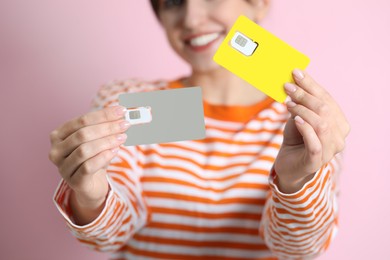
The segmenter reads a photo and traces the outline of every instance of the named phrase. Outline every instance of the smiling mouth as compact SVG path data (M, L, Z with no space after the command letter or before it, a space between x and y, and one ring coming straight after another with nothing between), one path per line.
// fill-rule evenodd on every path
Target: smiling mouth
M213 42L220 37L221 33L216 33L205 34L195 37L193 37L185 41L190 47L195 48L207 47L208 46Z

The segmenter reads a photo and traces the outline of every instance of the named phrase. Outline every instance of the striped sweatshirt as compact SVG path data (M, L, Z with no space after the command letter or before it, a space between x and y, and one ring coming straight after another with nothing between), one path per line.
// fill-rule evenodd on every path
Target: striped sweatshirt
M325 250L337 231L337 213L336 188L339 165L337 157L323 166L302 189L292 194L283 194L276 185L277 174L271 170L283 140L283 130L289 115L285 106L269 99L251 106L229 106L213 105L204 101L206 139L166 143L122 147L107 169L107 177L110 189L103 211L93 222L83 226L74 223L69 204L70 187L62 180L54 194L54 201L74 236L82 243L96 250L110 253L111 259L306 259L316 256ZM100 89L93 103L95 109L118 104L118 94L130 93L183 87L180 80L169 82L144 82L136 80L113 81Z

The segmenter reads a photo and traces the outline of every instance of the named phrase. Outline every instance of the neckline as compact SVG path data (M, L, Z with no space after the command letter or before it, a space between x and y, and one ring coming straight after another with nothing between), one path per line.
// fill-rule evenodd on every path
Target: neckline
M203 99L204 115L207 117L219 120L228 121L238 122L243 123L247 122L257 115L261 111L271 106L274 101L273 99L267 96L265 99L257 103L250 105L243 106L241 105L228 105L212 104ZM172 89L179 88L183 88L184 86L181 78L176 80L168 83L168 88Z

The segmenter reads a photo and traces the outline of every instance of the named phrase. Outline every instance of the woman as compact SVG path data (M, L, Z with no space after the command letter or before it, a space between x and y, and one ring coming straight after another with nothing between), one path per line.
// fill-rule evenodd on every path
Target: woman
M349 126L341 110L331 96L305 72L297 69L292 72L296 84L285 84L285 90L291 99L286 105L278 104L253 87L213 62L212 57L238 16L242 14L259 23L265 17L271 0L151 0L152 6L175 52L192 66L192 73L188 77L169 82L138 82L131 80L109 84L101 89L95 101L96 110L65 123L51 133L52 146L49 157L58 168L63 179L54 198L57 206L67 221L74 235L82 242L98 250L111 252L114 259L162 258L169 259L251 259L304 258L316 256L325 250L336 233L337 209L336 204L337 154L342 151ZM121 146L128 137L123 133L131 126L123 120L124 108L116 105L118 93L187 87L202 86L207 137L203 140L128 147Z

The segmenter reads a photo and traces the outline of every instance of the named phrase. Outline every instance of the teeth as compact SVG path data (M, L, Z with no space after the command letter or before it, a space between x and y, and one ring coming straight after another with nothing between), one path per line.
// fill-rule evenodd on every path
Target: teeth
M220 33L213 33L211 34L204 35L194 38L193 37L190 41L190 44L193 46L201 46L206 45L211 42L218 38L219 34Z

